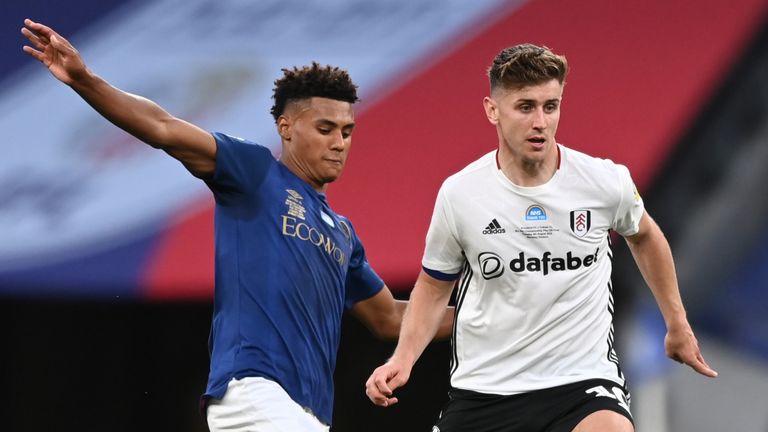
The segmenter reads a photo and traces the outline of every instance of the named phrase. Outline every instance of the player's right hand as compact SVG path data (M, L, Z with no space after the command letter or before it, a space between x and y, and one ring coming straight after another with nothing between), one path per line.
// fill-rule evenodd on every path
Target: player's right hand
M669 329L664 340L666 353L668 357L678 362L689 366L702 375L713 378L718 376L717 372L709 366L701 353L698 342L690 326L686 321Z
M366 383L366 394L371 401L376 405L384 407L392 406L398 402L398 398L393 396L393 391L402 386L408 381L410 374L410 369L391 360L373 371Z
M44 64L55 77L66 84L71 85L80 77L87 73L87 69L79 53L69 41L45 25L35 22L30 19L25 19L21 33L30 41L33 46L24 46L22 50Z

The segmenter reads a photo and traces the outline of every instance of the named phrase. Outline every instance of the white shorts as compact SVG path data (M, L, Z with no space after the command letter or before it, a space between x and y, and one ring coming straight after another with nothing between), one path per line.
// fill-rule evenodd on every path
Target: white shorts
M329 426L324 424L312 414L293 401L281 386L273 381L259 377L248 377L238 380L234 379L229 382L228 387L223 399L211 399L207 409L207 419L210 432L226 431L231 432L329 432Z

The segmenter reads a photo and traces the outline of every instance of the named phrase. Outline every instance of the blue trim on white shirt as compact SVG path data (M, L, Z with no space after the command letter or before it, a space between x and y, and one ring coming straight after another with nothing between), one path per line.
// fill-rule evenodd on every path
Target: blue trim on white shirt
M427 268L423 266L422 267L425 273L434 278L443 281L453 281L457 280L460 276L460 272L455 274L445 273Z

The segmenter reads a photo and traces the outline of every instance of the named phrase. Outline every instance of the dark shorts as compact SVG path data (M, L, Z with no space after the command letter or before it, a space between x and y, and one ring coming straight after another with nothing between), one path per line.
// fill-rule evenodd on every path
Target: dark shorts
M450 390L450 398L442 412L433 432L571 432L579 422L592 413L602 410L614 411L633 421L629 408L629 394L627 389L611 381L599 379L593 379L551 388L520 394L506 396L479 393L467 390L455 389Z

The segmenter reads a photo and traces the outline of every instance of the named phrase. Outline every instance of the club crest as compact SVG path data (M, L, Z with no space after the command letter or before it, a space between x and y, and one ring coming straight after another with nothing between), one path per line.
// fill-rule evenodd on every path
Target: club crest
M576 236L580 238L585 236L589 231L591 227L591 210L575 210L570 212L570 227L572 231Z

